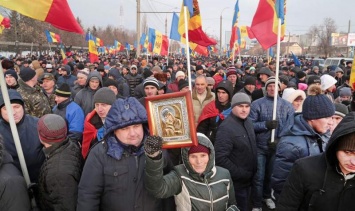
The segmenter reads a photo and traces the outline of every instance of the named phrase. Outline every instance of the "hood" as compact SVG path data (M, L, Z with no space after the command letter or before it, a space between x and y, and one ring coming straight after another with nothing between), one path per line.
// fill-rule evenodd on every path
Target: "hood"
M231 82L227 80L224 80L220 82L215 89L216 91L216 100L217 98L217 89L221 89L225 90L228 94L230 99L231 100L233 96L232 97L233 93L233 86Z
M101 77L100 73L96 71L91 71L93 72L90 72L87 78L86 84L85 87L89 87L89 82L92 77L96 77L99 78L100 83L99 87L103 87L102 77Z
M339 143L341 137L351 133L355 132L354 122L355 124L355 112L350 112L349 114L345 116L341 122L338 125L333 132L332 136L330 138L326 148L326 156L327 162L331 165L335 165L337 164L336 151L337 143Z
M210 149L210 151L209 160L205 171L202 175L208 178L212 177L215 173L215 152L214 147L212 143L205 135L201 133L197 133L197 135L198 143ZM188 152L190 149L190 147L186 147L181 149L181 154L183 163L187 171L192 178L199 181L203 180L203 177L193 170L188 158Z
M108 74L110 74L108 75L114 77L115 80L118 80L122 77L118 69L114 68L113 68L111 69L110 69Z
M279 135L282 136L318 136L321 134L316 133L307 122L303 117L304 116L300 113L294 115L294 125L288 130L283 130L283 132Z
M105 120L105 124L104 126L106 130L104 136L108 135L117 129L123 128L135 124L144 124L145 127L147 123L147 115L145 107L134 97L130 97L125 99L117 99L114 103L109 111Z

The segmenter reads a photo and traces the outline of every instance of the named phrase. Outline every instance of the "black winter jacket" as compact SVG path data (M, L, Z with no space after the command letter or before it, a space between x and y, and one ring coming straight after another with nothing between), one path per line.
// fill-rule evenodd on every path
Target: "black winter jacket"
M351 133L355 133L355 129L354 125L355 119L355 112L351 112L341 121L334 131L329 141L325 152L319 155L300 159L295 163L287 180L283 187L277 206L278 211L308 210L311 211L353 211L355 207L355 178L353 175L349 174L345 176L341 173L336 155L337 144L342 141L341 137Z
M229 170L235 187L243 188L251 185L254 176L256 172L257 162L257 152L255 134L254 129L252 123L250 119L243 120L237 117L232 113L222 122L222 123L219 127L217 132L215 144L216 161L216 165L220 166Z
M39 191L40 205L42 209L47 211L56 210L65 210L69 211L71 210L75 211L76 207L78 191L78 185L82 170L83 160L80 148L76 142L66 139L65 141L55 144L48 148L44 148L46 159L42 166L39 178Z
M19 170L13 165L13 161L11 157L8 153L3 150L2 144L0 144L0 203L0 211L29 211L31 207L30 205L30 201L27 190L27 186L24 179L21 174Z

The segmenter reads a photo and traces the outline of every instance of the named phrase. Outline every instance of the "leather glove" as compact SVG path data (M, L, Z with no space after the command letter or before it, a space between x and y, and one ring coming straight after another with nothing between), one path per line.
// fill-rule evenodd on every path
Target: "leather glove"
M278 125L278 121L276 120L269 120L271 121L266 121L265 124L266 128L270 130L275 129L276 129Z
M162 137L158 136L148 136L144 144L145 153L150 157L155 157L159 155L161 151L162 147L163 140Z

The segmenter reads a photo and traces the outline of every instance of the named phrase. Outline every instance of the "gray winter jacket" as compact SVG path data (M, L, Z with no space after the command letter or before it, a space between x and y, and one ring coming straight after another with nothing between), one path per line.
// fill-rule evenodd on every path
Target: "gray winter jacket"
M184 211L188 210L197 211L206 211L210 210L217 211L224 211L230 206L236 204L233 184L228 170L215 166L215 156L214 147L207 137L199 133L199 143L209 148L210 150L210 157L205 172L201 175L195 172L188 160L188 152L190 148L182 148L182 156L183 164L177 166L168 174L163 176L163 159L153 160L147 156L146 160L145 177L145 187L151 194L158 198L165 198L175 195L175 200L177 211Z

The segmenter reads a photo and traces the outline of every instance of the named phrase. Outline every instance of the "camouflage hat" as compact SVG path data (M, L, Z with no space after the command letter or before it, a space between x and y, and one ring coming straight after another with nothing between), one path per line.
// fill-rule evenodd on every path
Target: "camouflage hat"
M43 82L44 79L52 80L55 81L55 78L53 74L49 73L44 73L41 78L40 80Z

